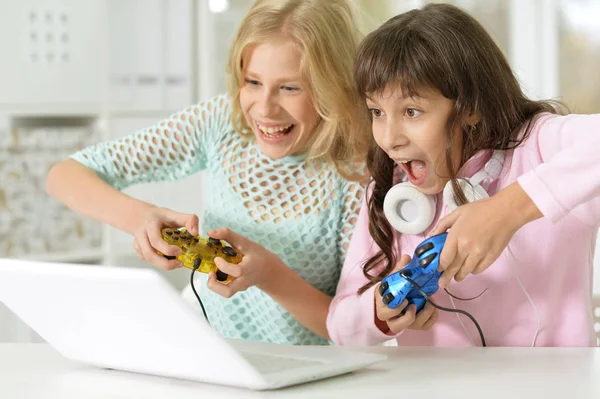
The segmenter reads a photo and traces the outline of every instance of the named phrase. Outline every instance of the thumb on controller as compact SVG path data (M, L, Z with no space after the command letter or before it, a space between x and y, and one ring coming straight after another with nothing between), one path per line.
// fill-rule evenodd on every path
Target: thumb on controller
M254 242L239 234L227 227L222 227L212 230L208 231L208 235L213 238L223 240L230 244L234 248L239 251L243 253L247 253L251 247L256 244Z
M411 256L407 254L403 254L394 267L390 273L391 274L395 273L406 267L410 262L411 260Z
M193 214L187 214L176 212L168 209L166 216L174 222L177 226L181 226L185 227L188 232L193 236L197 236L199 234L198 227L199 223L199 219L197 215Z

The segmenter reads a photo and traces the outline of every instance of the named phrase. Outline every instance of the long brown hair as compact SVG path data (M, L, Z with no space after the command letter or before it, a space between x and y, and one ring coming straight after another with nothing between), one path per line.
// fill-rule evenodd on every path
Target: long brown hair
M551 101L534 101L526 97L503 54L483 27L471 16L457 7L445 4L430 4L421 9L415 9L392 18L367 36L359 47L354 75L360 95L381 94L390 84L399 89L404 95L413 96L424 90L437 89L443 96L454 101L454 108L447 122L446 161L458 205L466 203L466 199L456 180L459 167L455 169L451 157L451 143L455 134L462 134L463 140L461 166L478 151L486 149L511 149L521 144L530 134L533 117L542 112L558 113L562 105ZM383 214L383 203L386 194L393 184L394 162L372 139L368 155L367 165L372 177L372 192L368 198L369 232L381 250L367 261L363 271L369 282L358 291L362 293L388 275L395 265L397 257L393 250L394 231ZM477 115L481 118L474 131L467 126L466 117L471 114ZM371 270L379 268L383 264L383 268L375 275L369 274ZM519 137L519 131L525 125L525 134Z

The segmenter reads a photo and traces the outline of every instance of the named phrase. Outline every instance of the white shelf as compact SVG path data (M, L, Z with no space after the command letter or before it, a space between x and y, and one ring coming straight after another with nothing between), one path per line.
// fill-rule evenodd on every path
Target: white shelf
M97 261L101 263L105 256L105 252L103 248L92 248L94 249L78 250L66 252L48 253L43 253L32 255L31 254L20 256L17 258L37 261L58 262L80 262Z
M145 110L140 110L117 108L107 110L108 117L116 117L120 118L124 117L128 118L132 117L149 118L162 118L167 117L181 111L181 108L177 109L167 109Z
M104 111L100 105L72 104L68 105L60 104L40 104L38 105L32 104L30 105L13 105L9 107L3 106L5 107L0 106L0 114L4 114L9 115L14 118L33 117L63 117L97 117L103 114Z

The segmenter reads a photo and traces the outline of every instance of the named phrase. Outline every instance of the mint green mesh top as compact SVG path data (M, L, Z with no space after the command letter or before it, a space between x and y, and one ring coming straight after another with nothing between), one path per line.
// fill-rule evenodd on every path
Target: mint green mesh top
M72 155L73 159L94 170L104 181L120 191L133 184L181 179L202 170L206 171L205 213L202 219L202 235L206 237L206 231L226 226L277 254L286 264L309 283L330 296L334 295L354 222L364 190L359 183L345 181L332 165L307 165L304 156L292 156L274 161L262 154L252 135L243 135L235 132L230 122L230 101L228 96L221 95L175 114L153 126L117 140L94 145ZM323 345L329 343L303 326L272 298L254 286L227 299L207 289L199 290L212 326L225 337L302 345Z

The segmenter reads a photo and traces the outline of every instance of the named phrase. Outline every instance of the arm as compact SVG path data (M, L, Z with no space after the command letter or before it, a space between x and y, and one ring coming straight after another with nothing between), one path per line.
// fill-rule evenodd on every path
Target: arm
M224 285L217 282L214 274L209 275L208 282L208 288L222 296L229 298L237 292L244 290L251 286L255 286L264 292L276 301L303 325L326 339L330 339L326 324L328 311L332 298L313 286L292 270L275 254L254 242L226 228L221 228L207 232L210 236L224 240L245 254L241 263L234 265L217 258L215 262L221 271L231 275L234 279L229 284ZM338 228L339 234L338 242L339 250L338 259L343 259L357 215L357 211L362 197L362 187L359 183L346 182L339 198L343 201ZM339 263L335 263L332 267L340 267Z
M277 255L258 244L232 231L228 228L221 228L207 232L209 236L229 242L232 246L244 254L243 260L238 264L231 264L220 258L215 258L215 264L222 271L232 276L233 280L226 284L218 283L214 272L209 273L207 285L209 289L226 298L230 298L239 291L243 291L250 287L255 286L270 296L302 324L317 334L329 339L325 323L328 307L331 301L331 297L314 287L289 268Z
M332 299L331 297L311 285L288 267L284 265L281 267L277 268L278 272L277 276L271 280L273 284L266 286L258 285L258 287L270 296L283 307L303 325L324 338L330 339L326 326L327 312Z
M490 267L505 249L517 230L526 224L543 216L555 223L569 214L591 229L596 229L600 223L600 156L600 115L571 115L567 116L545 115L536 120L530 135L514 152L510 161L515 171L507 171L517 177L517 181L500 190L491 198L463 205L439 221L429 235L435 235L450 229L448 238L440 256L440 270L444 271L439 281L440 287L445 288L453 278L460 282L471 273L478 274Z
M332 298L307 282L286 266L278 269L282 275L271 281L277 282L271 287L266 287L262 289L287 310L303 325L325 338L331 340L326 323ZM341 200L342 212L339 220L338 259L342 262L346 257L347 251L357 219L365 187L358 182L344 181Z
M526 145L541 158L541 163L518 178L519 185L534 203L544 216L555 222L570 213L584 223L591 227L597 227L600 223L600 115L570 115L568 116L552 116L539 122L539 127L535 127Z
M357 292L367 281L363 274L363 267L365 262L379 250L370 235L368 228L368 210L365 196L362 202L360 211L343 267L335 296L331 302L327 318L327 328L331 340L338 345L373 345L389 340L390 336L382 331L387 331L387 325L378 321L375 312L374 292L376 285L359 296Z
M56 164L49 173L46 184L46 191L77 212L109 224L119 229L129 232L156 208L152 205L132 198L119 191L135 184L159 181L177 180L204 168L206 163L205 157L206 150L202 147L210 131L221 128L217 123L227 119L224 115L219 115L217 111L227 107L222 98L216 97L217 104L212 100L178 113L154 126L139 131L132 135L110 142L97 144L72 155L71 159ZM212 108L213 112L207 112L207 108Z
M68 207L81 214L108 224L132 234L134 226L139 225L156 206L136 199L122 193L105 182L91 169L70 158L57 164L50 170L46 184L47 192L61 201Z

